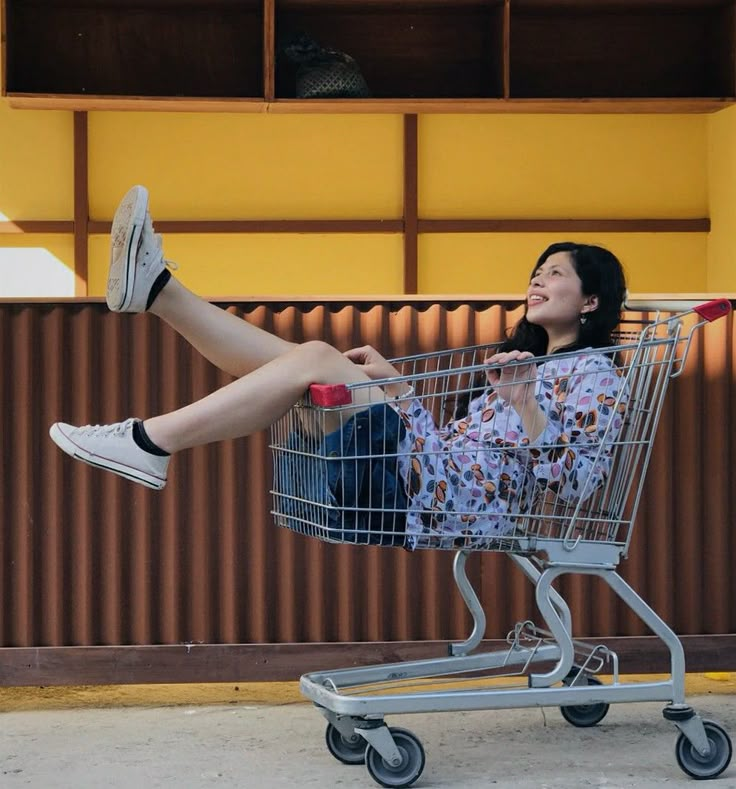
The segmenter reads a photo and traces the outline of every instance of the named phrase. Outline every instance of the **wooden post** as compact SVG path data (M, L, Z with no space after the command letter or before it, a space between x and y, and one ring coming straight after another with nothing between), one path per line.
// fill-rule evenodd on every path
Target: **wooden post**
M86 297L88 293L88 228L89 210L88 187L88 129L86 112L74 112L74 249L75 297Z
M417 114L404 115L404 263L403 286L405 294L416 294L418 289L418 147Z

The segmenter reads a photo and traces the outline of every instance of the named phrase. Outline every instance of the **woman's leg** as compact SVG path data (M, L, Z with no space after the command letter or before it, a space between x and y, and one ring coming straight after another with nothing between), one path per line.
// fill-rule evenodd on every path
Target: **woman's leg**
M196 296L172 278L163 255L161 236L155 234L148 209L148 192L143 186L134 186L123 198L115 213L111 235L111 253L107 287L107 305L113 312L152 312L165 320L211 362L229 374L239 377L292 348L293 344L255 327Z
M172 277L158 295L149 310L170 325L210 362L222 370L236 377L245 375L298 346L255 326L240 318L219 308L196 295Z
M366 382L370 380L360 369L333 347L323 342L310 342L295 347L247 375L194 403L178 410L144 421L129 419L117 424L76 427L65 423L56 423L50 427L50 437L64 452L86 463L115 473L152 488L160 489L166 485L170 454L179 450L221 440L244 436L269 426L297 402L311 383L332 384ZM355 391L353 400L357 412L372 402L382 401L385 395L380 388L369 386ZM329 433L339 426L339 414L324 424Z
M149 419L144 422L145 432L157 446L169 453L213 442L245 436L269 426L282 416L297 402L312 383L329 384L366 382L370 380L361 370L330 345L316 341L296 346L245 376L196 402L170 413ZM354 391L354 402L358 407L385 399L382 390L374 386ZM339 425L339 418L334 425L327 425L328 431Z

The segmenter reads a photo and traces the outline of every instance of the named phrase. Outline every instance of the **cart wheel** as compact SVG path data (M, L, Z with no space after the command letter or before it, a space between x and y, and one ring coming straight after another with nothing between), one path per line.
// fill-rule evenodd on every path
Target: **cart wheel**
M331 724L328 724L325 734L325 738L328 750L337 760L345 764L354 765L363 764L365 761L365 754L367 743L365 739L356 733L349 738L345 738L337 728Z
M685 773L696 779L708 779L717 777L728 767L732 756L732 745L729 735L721 726L711 721L704 720L703 723L711 750L706 756L699 754L685 735L681 732L676 743L675 751L678 764Z
M605 703L597 703L599 704L581 705L569 705L560 707L561 714L567 722L576 727L590 727L595 725L601 721L606 715L609 709L609 704ZM596 677L588 676L586 685L603 685ZM572 678L578 673L574 668L569 676Z
M368 771L373 779L382 786L392 788L410 787L420 776L425 766L425 754L420 741L413 733L401 728L389 728L401 756L401 762L397 767L387 763L377 750L368 745L365 752L365 760Z

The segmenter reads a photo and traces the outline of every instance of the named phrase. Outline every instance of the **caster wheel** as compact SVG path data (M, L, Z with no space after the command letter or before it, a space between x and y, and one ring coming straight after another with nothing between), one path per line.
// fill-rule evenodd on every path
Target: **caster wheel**
M415 735L403 728L389 728L401 756L401 763L395 766L387 763L379 753L371 745L367 746L365 753L366 766L371 777L381 786L392 788L409 787L420 777L425 765L425 754L421 743Z
M710 752L705 756L701 755L692 745L686 736L681 733L678 738L675 750L677 761L682 770L691 777L697 779L709 779L717 777L727 768L731 760L732 752L732 744L729 736L721 726L711 721L704 720L703 723L710 747Z
M609 705L605 703L597 703L599 704L561 706L560 711L565 720L572 725L578 727L590 727L595 725L601 721L606 715L609 709ZM596 677L588 676L585 684L590 685L603 685ZM578 670L574 668L568 678L571 680L577 675ZM571 685L571 681L565 683Z
M352 765L364 764L365 760L365 754L367 743L359 734L353 734L351 738L346 738L338 729L331 724L328 724L325 734L326 745L330 753L339 761L345 764Z

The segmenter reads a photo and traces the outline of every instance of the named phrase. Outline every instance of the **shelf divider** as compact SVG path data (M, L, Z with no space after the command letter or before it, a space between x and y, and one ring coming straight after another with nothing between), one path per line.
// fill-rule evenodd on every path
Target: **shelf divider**
M511 13L510 0L504 0L503 17L503 40L502 44L503 54L503 99L510 99L510 66L511 44L510 40L511 30Z
M275 7L275 0L264 0L263 13L263 56L264 78L264 96L266 102L272 102L275 98Z

